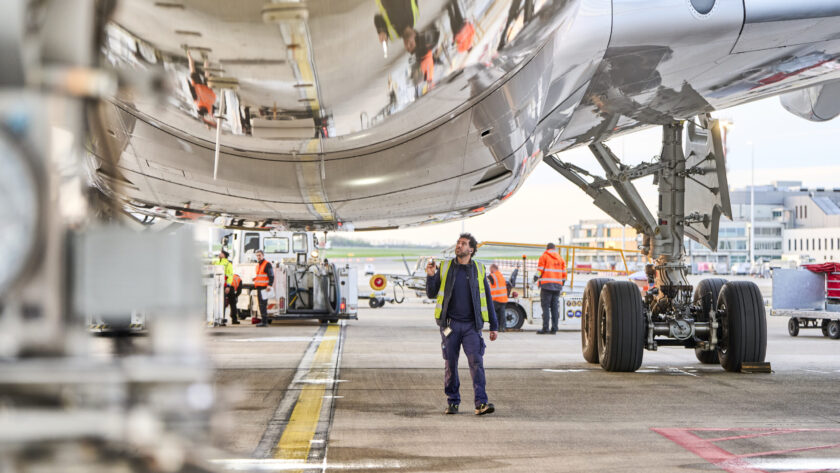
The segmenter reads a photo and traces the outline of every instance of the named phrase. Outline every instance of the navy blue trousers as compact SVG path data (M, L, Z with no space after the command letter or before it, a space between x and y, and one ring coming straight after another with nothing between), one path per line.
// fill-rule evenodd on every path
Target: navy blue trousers
M452 320L449 325L452 330L448 337L443 334L444 329L441 330L443 357L445 361L445 392L449 404L460 404L458 362L462 346L467 357L475 395L475 407L488 402L485 386L486 382L483 361L483 357L486 346L480 332L476 330L474 322L461 322Z
M543 331L549 331L549 312L550 314L551 330L558 331L559 317L559 304L560 290L555 291L543 289L540 290L540 298L542 313L542 325Z

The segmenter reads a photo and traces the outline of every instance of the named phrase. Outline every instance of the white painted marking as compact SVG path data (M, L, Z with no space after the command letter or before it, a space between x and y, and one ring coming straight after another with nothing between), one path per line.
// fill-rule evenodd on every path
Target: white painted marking
M758 458L760 459L739 459L739 461L745 461L749 463L750 467L763 470L788 471L792 470L803 471L840 470L840 458L790 458L768 459Z
M398 460L386 460L359 462L331 463L324 462L312 463L293 460L271 459L247 459L211 459L210 462L219 465L229 471L276 471L309 470L318 469L323 471L332 470L357 470L380 469L399 469L408 465Z
M235 339L229 340L235 342L309 342L314 341L319 342L326 340L337 340L337 337L333 336L315 337L298 337L290 336L284 337L258 337L242 339Z
M310 444L320 444L325 443L325 440L321 439L312 439L314 440L310 440Z
M343 382L347 382L347 380L322 379L301 379L303 380L296 381L296 383L311 384L330 384Z
M543 369L542 371L546 372L557 373L572 373L585 372L594 371L590 369Z
M323 398L328 399L340 399L344 398L344 396L332 395L324 395Z

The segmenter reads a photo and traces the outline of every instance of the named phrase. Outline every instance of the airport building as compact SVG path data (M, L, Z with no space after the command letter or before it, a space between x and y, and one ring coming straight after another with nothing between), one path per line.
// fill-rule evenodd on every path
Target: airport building
M755 262L792 261L796 263L840 261L840 189L804 188L801 181L777 181L768 185L756 186L754 190L754 258ZM723 218L720 223L718 251L714 252L694 241L686 238L686 253L693 272L711 272L724 273L749 271L751 204L750 187L730 190L733 219ZM608 220L584 220L570 227L570 245L598 248L620 248L636 250L636 230ZM618 254L583 254L578 260L585 264L613 264L621 261Z

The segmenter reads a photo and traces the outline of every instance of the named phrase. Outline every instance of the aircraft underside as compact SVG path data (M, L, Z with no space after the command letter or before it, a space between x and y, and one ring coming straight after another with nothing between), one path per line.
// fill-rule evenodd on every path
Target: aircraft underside
M182 8L165 7L142 0L121 1L107 31L106 58L128 76L155 76L169 85L158 94L120 93L100 110L91 123L100 136L89 149L103 164L99 184L142 213L167 217L217 219L229 225L331 229L376 229L443 221L477 215L505 201L545 156L653 125L663 125L771 95L836 79L840 75L837 7L809 5L785 6L762 2L660 2L654 6L638 1L583 0L556 2L423 2L415 16L416 45L411 54L396 35L385 40L385 58L372 19L381 13L374 2L354 2L335 12L325 1L279 11L260 2L241 2L236 9L186 1ZM207 78L218 94L212 118L199 116L190 94L186 50L200 67L205 57ZM117 156L112 169L107 165L109 154Z

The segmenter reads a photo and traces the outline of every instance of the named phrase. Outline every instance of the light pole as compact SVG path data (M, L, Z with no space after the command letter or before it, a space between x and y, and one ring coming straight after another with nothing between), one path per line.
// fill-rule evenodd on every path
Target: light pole
M754 249L755 245L754 240L755 231L754 216L754 150L754 144L751 140L746 143L751 146L751 175L750 198L750 224L749 247L749 259L751 266L754 264Z

